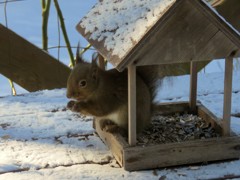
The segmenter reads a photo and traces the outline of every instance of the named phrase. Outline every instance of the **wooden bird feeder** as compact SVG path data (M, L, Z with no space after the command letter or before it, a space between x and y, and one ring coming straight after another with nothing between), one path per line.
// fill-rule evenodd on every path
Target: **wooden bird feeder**
M120 0L113 1L109 0L101 0L80 22L77 26L78 31L118 70L121 71L128 67L129 135L128 143L121 135L104 132L100 129L97 120L95 123L96 130L102 140L108 145L119 164L129 171L136 170L181 165L186 164L220 160L232 159L240 157L240 137L231 132L230 127L230 121L232 85L232 76L233 58L239 56L240 44L240 33L229 24L210 6L203 0L175 0L152 2ZM190 62L190 98L189 102L159 104L160 108L163 109L163 114L167 114L187 111L191 113L195 113L209 123L221 134L221 138L214 138L173 143L161 144L143 147L136 144L136 66L155 65L172 64L178 66L178 63ZM197 101L197 66L199 62L225 58L224 103L222 120L218 118L203 105ZM126 11L131 11L131 16L140 15L135 19L128 18ZM143 33L138 30L139 25L143 29ZM145 24L140 21L147 20ZM123 31L124 25L127 32ZM135 31L131 37L131 31Z

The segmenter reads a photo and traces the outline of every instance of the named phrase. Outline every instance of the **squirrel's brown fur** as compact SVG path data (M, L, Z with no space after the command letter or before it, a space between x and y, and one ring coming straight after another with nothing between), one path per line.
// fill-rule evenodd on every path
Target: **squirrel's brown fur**
M122 129L127 130L128 124L128 88L127 71L119 72L114 69L106 71L101 70L94 59L91 63L84 62L82 59L79 59L77 64L76 64L69 77L67 85L67 97L75 100L68 102L68 108L75 112L79 112L86 115L91 115L97 118L96 119L101 121L100 124L104 130L114 132L118 126ZM150 122L151 110L151 98L149 89L140 76L137 75L136 79L137 89L137 133L141 132L144 128L148 126Z

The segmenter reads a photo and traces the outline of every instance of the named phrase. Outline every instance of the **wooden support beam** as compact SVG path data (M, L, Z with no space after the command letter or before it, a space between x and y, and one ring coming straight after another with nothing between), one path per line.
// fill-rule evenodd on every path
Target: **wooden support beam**
M190 99L189 103L190 111L195 114L196 113L196 109L197 95L197 62L191 61L190 68Z
M130 145L133 146L136 144L136 66L134 65L129 65L128 68L128 137L129 135L128 140Z
M66 88L67 82L68 77L71 71L68 67L45 52L21 37L9 29L0 24L0 73L7 77L25 89L31 92L45 89Z
M233 61L233 57L231 56L225 59L225 71L224 88L224 97L223 114L223 119L222 123L223 133L224 136L230 136L230 129L231 113L231 109L232 91L232 79Z

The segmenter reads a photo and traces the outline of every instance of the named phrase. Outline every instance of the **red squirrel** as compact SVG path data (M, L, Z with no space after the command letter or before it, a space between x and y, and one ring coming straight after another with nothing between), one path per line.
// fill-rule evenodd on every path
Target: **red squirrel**
M105 71L98 67L96 60L97 59L93 59L91 63L85 62L79 55L77 52L76 64L71 73L68 80L67 85L67 97L73 99L68 103L67 107L71 110L75 112L79 112L86 115L90 115L96 117L96 120L99 120L100 125L102 129L108 132L115 132L119 128L122 130L127 131L128 123L128 84L127 71L119 72L117 70L113 69ZM137 132L139 133L146 127L150 124L151 110L151 99L150 90L142 79L138 74L136 78L137 92Z

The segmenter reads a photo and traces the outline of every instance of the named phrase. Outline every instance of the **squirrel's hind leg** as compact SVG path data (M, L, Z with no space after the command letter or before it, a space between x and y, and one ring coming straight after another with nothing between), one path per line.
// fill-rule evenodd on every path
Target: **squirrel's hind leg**
M99 122L101 130L107 132L113 133L117 131L118 131L119 127L119 126L112 121L108 119L100 119Z
M107 119L99 119L99 122L101 130L106 132L113 133L117 133L126 134L126 132L123 128L119 127L116 123L111 120Z

